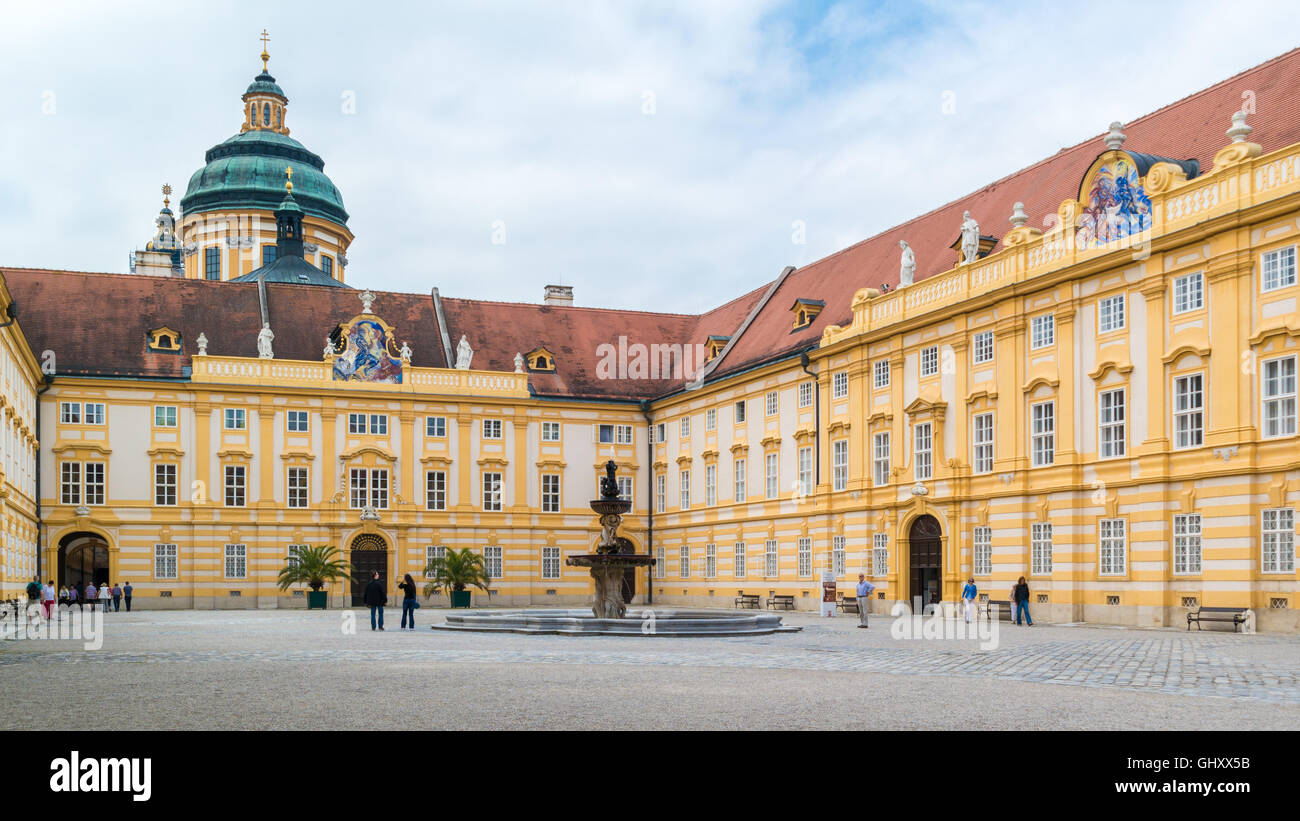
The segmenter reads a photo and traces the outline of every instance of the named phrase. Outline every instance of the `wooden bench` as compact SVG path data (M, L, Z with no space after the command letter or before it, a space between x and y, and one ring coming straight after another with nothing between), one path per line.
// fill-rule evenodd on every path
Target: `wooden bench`
M795 610L795 597L792 595L776 595L767 599L766 605L768 609L776 609Z
M856 597L842 597L836 603L837 609L843 612L859 612L859 604Z
M1232 622L1235 634L1239 625L1244 624L1247 619L1247 608L1235 607L1201 607L1197 610L1187 614L1187 630L1190 630L1191 623L1196 622L1199 631L1201 627L1201 621L1207 620L1211 621Z
M994 605L998 606L999 621L1014 622L1014 615L1015 611L1011 602L1007 600L990 600L982 603L984 619L989 620L991 610Z
M741 594L737 595L734 601L734 605L736 609L746 608L753 609L758 609L760 604L760 596L756 594Z

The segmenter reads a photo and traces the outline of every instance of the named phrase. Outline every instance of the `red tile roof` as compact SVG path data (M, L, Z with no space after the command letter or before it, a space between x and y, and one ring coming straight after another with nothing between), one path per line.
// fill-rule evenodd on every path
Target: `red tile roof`
M681 388L682 380L611 380L598 377L599 349L603 343L680 344L704 343L710 335L731 336L730 347L712 375L726 375L815 346L825 325L848 323L852 297L859 288L897 282L900 239L906 239L917 254L917 280L951 269L962 212L969 209L985 234L1004 235L1014 202L1022 200L1033 226L1077 193L1083 174L1104 147L1100 134L963 197L770 282L703 315L689 315L443 298L442 303L452 347L464 333L475 351L474 368L511 371L515 354L543 346L556 353L556 372L530 374L531 388L540 396L630 400L661 396ZM0 269L17 303L20 325L37 353L54 350L59 374L182 378L200 331L208 337L210 354L254 357L261 321L256 284L24 269ZM1250 139L1269 151L1300 141L1300 107L1292 104L1300 85L1299 48L1125 125L1125 149L1177 159L1196 159L1209 171L1214 154L1229 141L1224 133L1248 90L1258 111ZM328 332L361 311L357 291L289 284L267 284L276 358L318 360ZM410 343L416 366L447 367L432 295L380 292L373 311L395 327L398 339ZM182 332L183 354L149 353L145 344L146 331L165 325ZM793 333L789 305L800 299L824 300L826 307L808 328Z

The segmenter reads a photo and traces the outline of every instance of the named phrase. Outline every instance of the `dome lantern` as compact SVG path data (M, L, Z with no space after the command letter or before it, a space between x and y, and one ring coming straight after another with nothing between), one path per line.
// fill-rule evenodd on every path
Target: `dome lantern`
M262 72L256 76L241 98L244 104L244 122L241 128L241 133L252 130L267 130L288 136L289 130L285 125L287 98L268 70L269 54L265 47L270 35L264 30L261 36L263 43L263 50L260 56L263 62Z

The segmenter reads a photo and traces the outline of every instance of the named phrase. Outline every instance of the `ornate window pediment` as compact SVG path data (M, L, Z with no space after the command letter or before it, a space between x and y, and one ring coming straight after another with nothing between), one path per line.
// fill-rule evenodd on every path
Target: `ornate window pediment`
M524 355L529 370L533 372L555 372L556 367L554 354L545 347L538 347Z
M180 353L182 348L180 332L165 326L147 331L147 346L149 351L163 353Z

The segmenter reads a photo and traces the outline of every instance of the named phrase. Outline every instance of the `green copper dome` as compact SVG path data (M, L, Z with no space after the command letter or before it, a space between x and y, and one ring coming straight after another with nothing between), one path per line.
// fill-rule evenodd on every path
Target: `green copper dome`
M281 97L286 97L283 91L275 82L275 78L268 73L264 71L258 75L246 90L245 95L260 93L268 93L275 94Z
M270 130L249 130L231 138L206 151L206 164L191 177L181 204L182 214L245 209L276 211L285 196L285 167L293 167L294 197L304 213L346 226L348 216L337 188L323 172L324 161L297 141Z

